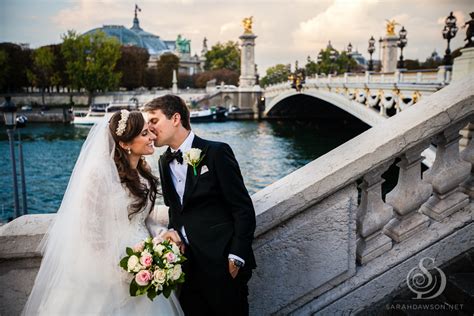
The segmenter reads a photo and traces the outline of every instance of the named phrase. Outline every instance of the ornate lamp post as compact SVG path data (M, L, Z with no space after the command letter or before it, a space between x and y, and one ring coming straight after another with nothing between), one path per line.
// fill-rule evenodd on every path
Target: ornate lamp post
M447 48L445 52L445 55L443 59L443 64L446 65L452 65L453 62L452 59L450 47L450 40L455 37L456 34L458 30L458 28L456 25L457 18L453 15L453 12L450 12L450 15L446 18L445 23L445 25L442 31L443 38L447 40Z
M407 37L406 39L407 32L403 26L399 33L399 38L398 40L397 45L401 50L400 58L397 64L397 68L400 69L404 68L403 52L403 48L407 45Z
M368 64L368 71L372 71L374 70L373 63L372 55L375 51L375 40L373 36L372 35L368 42L369 44L368 49L369 55L370 53L370 58Z
M22 196L22 215L24 215L28 214L27 205L26 183L25 178L24 165L23 152L21 138L21 128L27 127L26 126L26 124L28 120L26 116L22 115L21 115L16 118L16 125L18 132L18 147L19 151L20 173L21 182Z
M292 88L296 90L298 92L300 92L305 82L305 74L303 69L299 69L298 67L298 63L296 60L295 67L295 71L288 76L288 80L290 81L291 87Z
M17 218L19 215L19 204L18 191L17 178L16 165L14 145L14 131L16 123L16 115L15 115L17 108L11 100L11 96L6 96L5 101L0 108L3 113L8 136L9 140L11 160L12 166L12 172L14 195L14 218Z
M353 47L351 43L349 42L348 46L347 47L347 53L348 59L347 72L350 72L351 70L351 65L352 53L352 49Z

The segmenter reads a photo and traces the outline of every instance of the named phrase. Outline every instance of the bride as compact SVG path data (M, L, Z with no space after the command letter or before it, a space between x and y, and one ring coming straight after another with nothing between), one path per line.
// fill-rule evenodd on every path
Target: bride
M153 141L156 137L148 128L142 113L123 110L111 116L110 123L105 120L92 128L81 150L55 221L43 241L43 259L31 293L23 311L23 315L82 315L86 314L115 315L183 315L178 301L174 294L167 299L160 295L152 302L146 296L130 297L129 290L131 276L119 267L119 259L125 255L125 247L134 245L150 235L157 235L177 241L175 233L157 224L152 214L158 184L144 160L142 155L150 155L154 152Z

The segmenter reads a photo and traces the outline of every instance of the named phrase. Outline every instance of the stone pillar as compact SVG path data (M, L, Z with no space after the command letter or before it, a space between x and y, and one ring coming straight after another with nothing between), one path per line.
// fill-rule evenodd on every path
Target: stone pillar
M461 192L459 185L469 177L471 169L471 164L461 159L459 152L459 140L461 137L459 131L466 123L462 122L451 126L435 137L434 142L437 146L436 158L431 169L424 173L424 181L432 184L433 188L433 194L428 201L423 204L420 210L422 213L438 221L442 221L446 217L464 207L469 203L469 199L467 195Z
M173 94L177 94L178 92L177 79L176 70L173 70L172 88L172 92Z
M239 80L239 87L252 87L256 84L255 67L255 55L254 51L256 35L252 34L245 33L239 37L242 41L241 48L241 74Z
M466 181L462 183L461 188L462 186L462 191L469 196L471 201L474 199L474 142L473 138L471 138L468 145L465 150L461 153L461 158L471 164L471 171L470 176ZM470 125L473 126L472 122Z
M392 206L395 212L395 216L384 228L384 233L397 242L401 242L427 227L429 224L429 218L422 214L417 212L419 208L430 196L432 192L431 184L421 181L421 161L425 158L420 154L429 146L429 142L425 142L409 150L402 155L401 160L397 165L400 168L397 186L386 196L386 202Z
M470 123L464 127L460 132L462 138L460 141L460 151L462 151L465 149L469 142L474 136L474 123Z
M385 180L380 176L386 171L393 161L391 160L365 175L362 183L360 187L362 191L361 196L361 202L357 211L357 231L358 235L356 255L357 260L360 264L364 264L391 249L392 245L391 239L382 233L383 226L388 223L392 217L393 213L393 208L389 205L384 203L382 199L381 185Z
M393 72L396 70L397 62L397 43L398 37L395 35L388 35L382 39L382 72Z
M473 73L474 73L474 46L473 47L461 49L461 56L454 59L452 71L452 80L455 81L465 77Z

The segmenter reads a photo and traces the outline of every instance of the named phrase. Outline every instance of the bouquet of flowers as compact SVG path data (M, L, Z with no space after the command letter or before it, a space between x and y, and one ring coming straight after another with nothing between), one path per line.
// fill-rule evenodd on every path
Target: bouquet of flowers
M177 285L185 281L185 274L182 270L181 264L187 259L181 254L177 245L172 240L164 240L159 237L153 238L149 237L134 246L133 248L127 247L126 252L127 256L123 257L120 261L120 267L133 275L134 277L130 284L130 296L138 296L146 293L148 298L151 300L162 293L167 299L170 295L172 290L176 289Z

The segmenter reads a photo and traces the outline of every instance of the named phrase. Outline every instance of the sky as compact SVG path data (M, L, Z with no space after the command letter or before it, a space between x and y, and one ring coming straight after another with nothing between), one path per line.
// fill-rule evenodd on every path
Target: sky
M243 32L242 19L253 15L253 30L256 36L255 58L260 74L264 75L267 68L279 63L286 64L298 61L300 65L304 65L308 56L315 60L318 52L331 40L332 46L339 50L345 49L349 42L368 59L367 42L372 34L376 40L385 35L385 21L395 19L400 25L396 27L397 34L402 24L408 32L408 44L404 51L404 59L418 59L423 62L435 49L442 57L447 45L441 34L445 18L452 10L457 18L459 30L457 35L451 42L452 50L463 45L466 29L461 27L469 18L469 12L474 11L474 0L248 0L132 0L0 0L0 42L29 43L31 48L61 42L61 35L72 29L80 33L105 25L117 25L132 26L135 3L143 10L139 12L140 26L146 31L158 35L165 40L175 40L178 34L190 39L192 53L200 53L204 36L208 39L208 48L219 42L236 41ZM373 58L378 60L379 48L377 44Z

